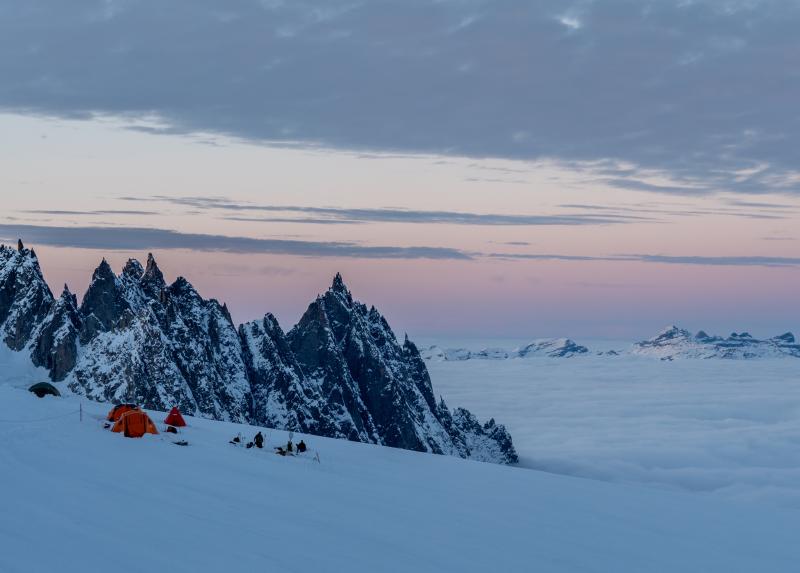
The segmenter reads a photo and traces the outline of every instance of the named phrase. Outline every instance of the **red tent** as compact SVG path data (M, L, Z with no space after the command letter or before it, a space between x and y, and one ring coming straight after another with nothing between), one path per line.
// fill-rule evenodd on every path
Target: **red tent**
M127 411L115 424L112 429L113 432L122 432L125 437L134 438L142 437L145 433L158 434L156 427L146 413L138 409Z
M173 407L168 415L165 420L165 424L177 427L183 427L187 425L177 407Z

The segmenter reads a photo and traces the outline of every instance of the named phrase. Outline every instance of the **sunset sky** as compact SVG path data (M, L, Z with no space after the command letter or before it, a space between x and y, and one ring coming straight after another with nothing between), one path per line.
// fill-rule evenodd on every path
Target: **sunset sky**
M226 5L202 1L150 2L127 0L61 2L0 0L0 240L34 246L54 292L66 281L80 297L102 256L118 270L129 256L144 260L152 250L169 280L184 274L204 296L226 301L238 322L273 311L287 330L339 270L358 298L381 309L397 331L420 337L544 337L639 338L670 324L728 334L733 329L769 336L800 327L800 40L800 5L775 1L707 1L499 2L484 0L353 2L251 1Z

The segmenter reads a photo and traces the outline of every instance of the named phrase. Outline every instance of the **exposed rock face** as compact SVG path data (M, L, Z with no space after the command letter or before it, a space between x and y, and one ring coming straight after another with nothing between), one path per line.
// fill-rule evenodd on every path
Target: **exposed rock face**
M54 298L42 274L37 257L32 250L24 248L20 240L17 250L0 245L0 337L5 344L15 351L20 351L28 346L36 330L48 315Z
M59 299L53 301L49 312L39 327L31 344L31 355L34 365L46 368L51 374L51 378L55 381L62 381L76 365L78 358L79 339L82 322L78 309L77 299L65 285L63 292Z
M355 302L338 274L331 288L311 305L298 324L288 335L290 345L306 377L318 381L325 395L335 395L346 413L347 420L354 423L359 432L358 439L408 449L509 462L517 461L509 436L502 447L497 439L508 433L500 426L492 437L481 425L460 425L461 417L451 417L443 403L437 407L428 373L415 346L409 341L399 344L387 322L376 309ZM490 441L495 448L491 453L487 449Z
M204 300L182 276L163 291L162 298L164 302L151 301L150 305L158 317L162 330L169 341L176 364L194 395L199 413L215 419L243 422L248 420L251 400L249 383L240 340L236 328L230 320L230 316L216 300ZM147 271L142 280L148 280Z
M141 404L148 408L165 410L175 404L187 413L200 414L194 395L175 362L170 341L164 334L159 323L148 309L143 309L138 316L131 316L124 326L114 331L100 333L84 347L80 360L68 379L69 388L94 400L117 403L132 402Z
M635 354L651 356L666 360L672 360L676 358L692 358L751 359L775 357L800 357L800 347L791 332L765 340L756 339L746 332L732 334L728 337L712 336L701 330L695 335L688 331L674 326L670 326L651 339L636 343L631 351Z
M89 288L84 296L80 309L80 313L83 319L83 326L81 334L81 342L87 343L103 332L108 332L115 327L125 311L131 308L124 294L126 284L114 274L109 264L104 258L101 263L94 272Z
M163 410L177 404L184 412L222 420L242 422L249 420L251 405L250 388L238 335L227 312L214 300L205 301L183 277L167 287L155 261L150 254L146 271L136 260L129 260L119 278L115 276L105 260L98 267L80 310L83 326L81 341L86 347L68 382L72 389L95 399L114 401L136 401L150 408Z
M236 328L226 306L202 298L187 280L181 277L168 286L152 254L144 268L137 260L129 260L118 277L104 259L95 271L81 306L68 288L55 300L43 277L35 254L21 245L15 250L0 246L0 334L11 349L28 351L34 364L47 368L55 381L64 380L71 390L98 401L139 403L150 409L166 410L177 404L185 413L223 420L253 423L328 436L501 463L518 461L509 434L493 421L482 425L464 409L451 413L443 402L436 403L428 372L418 350L407 338L400 345L385 319L374 309L355 302L338 274L331 288L311 304L297 326L286 336L272 315Z
M352 425L337 423L341 419L332 413L315 380L310 380L305 377L286 339L285 335L274 316L269 314L262 320L241 325L239 331L249 375L253 400L252 418L255 422L266 426L335 437L358 439L358 435L351 432Z

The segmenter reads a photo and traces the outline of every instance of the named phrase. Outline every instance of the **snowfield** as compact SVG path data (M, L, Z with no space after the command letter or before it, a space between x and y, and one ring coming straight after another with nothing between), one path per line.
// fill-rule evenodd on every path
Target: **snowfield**
M0 387L0 489L3 493L3 518L0 522L0 570L7 573L47 571L102 571L112 564L115 571L319 571L667 571L793 571L800 556L796 535L800 514L681 494L566 477L534 471L329 439L305 437L313 450L320 453L321 464L307 458L283 458L267 452L234 447L227 442L242 426L193 418L182 435L191 445L178 448L167 433L135 440L101 429L105 405L85 403L84 422L77 420L77 398L39 398L5 384ZM271 432L270 446L287 440L284 432Z
M800 509L800 361L794 358L739 360L709 359L686 359L671 361L625 354L618 356L585 355L568 358L450 361L427 361L434 389L455 403L463 404L479 416L502 419L513 438L522 466L550 472L623 483L640 484ZM625 349L626 343L606 344L608 348Z
M793 572L800 561L800 546L796 542L800 511L679 491L587 479L338 440L304 436L312 451L304 458L282 458L266 450L238 448L227 443L239 431L250 437L258 430L230 423L190 418L180 437L191 442L187 448L174 445L170 433L130 440L101 428L108 405L83 400L84 421L78 419L79 397L37 399L24 388L43 377L11 351L0 351L0 570L4 573L59 571L189 572L248 571L292 572L519 571L562 572ZM662 362L647 380L619 379L622 363L604 370L597 363L576 359L561 363L547 359L493 363L526 365L522 372L470 370L487 362L452 363L467 368L447 372L434 367L434 385L449 398L458 395L489 411L501 406L530 465L616 480L627 463L634 481L648 482L670 469L656 469L665 459L703 475L717 458L742 469L749 461L754 475L773 474L763 468L781 457L786 468L797 461L796 402L774 398L757 401L758 385L741 377L720 387L708 383L690 393L691 382L674 375L660 381ZM714 415L709 404L717 395L740 389L742 397L725 399ZM269 448L286 442L285 432L265 431ZM709 445L723 446L716 459L709 454ZM161 429L165 413L150 413ZM767 385L776 395L779 372ZM566 365L572 376L556 374Z

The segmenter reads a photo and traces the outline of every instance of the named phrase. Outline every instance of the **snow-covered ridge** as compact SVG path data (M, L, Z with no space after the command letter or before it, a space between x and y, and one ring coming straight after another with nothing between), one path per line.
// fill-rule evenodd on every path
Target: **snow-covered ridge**
M709 335L703 331L693 334L689 331L673 325L666 328L653 338L636 343L630 350L632 354L655 357L664 360L671 360L677 358L716 359L748 359L793 357L800 358L800 344L797 343L793 334L789 332L767 339L756 339L746 332L734 333L727 337Z
M338 273L328 291L312 302L299 324L286 335L272 315L236 328L225 304L203 298L184 277L168 285L151 254L145 267L131 259L118 276L104 259L93 273L92 281L80 304L67 287L57 300L45 282L35 253L20 242L16 249L0 246L0 337L10 349L29 355L33 365L45 368L54 382L62 382L70 391L100 402L136 402L150 409L167 410L176 404L187 414L219 420L258 425L498 463L513 463L518 460L508 431L493 420L481 424L465 409L450 410L442 400L437 401L425 366L414 344L406 338L401 344L379 312L354 300Z
M487 348L476 351L472 351L464 348L443 348L433 345L421 351L422 358L429 361L497 360L540 357L565 358L588 354L589 349L567 338L557 338L553 339L537 339L526 345L514 349L508 350L501 348Z

